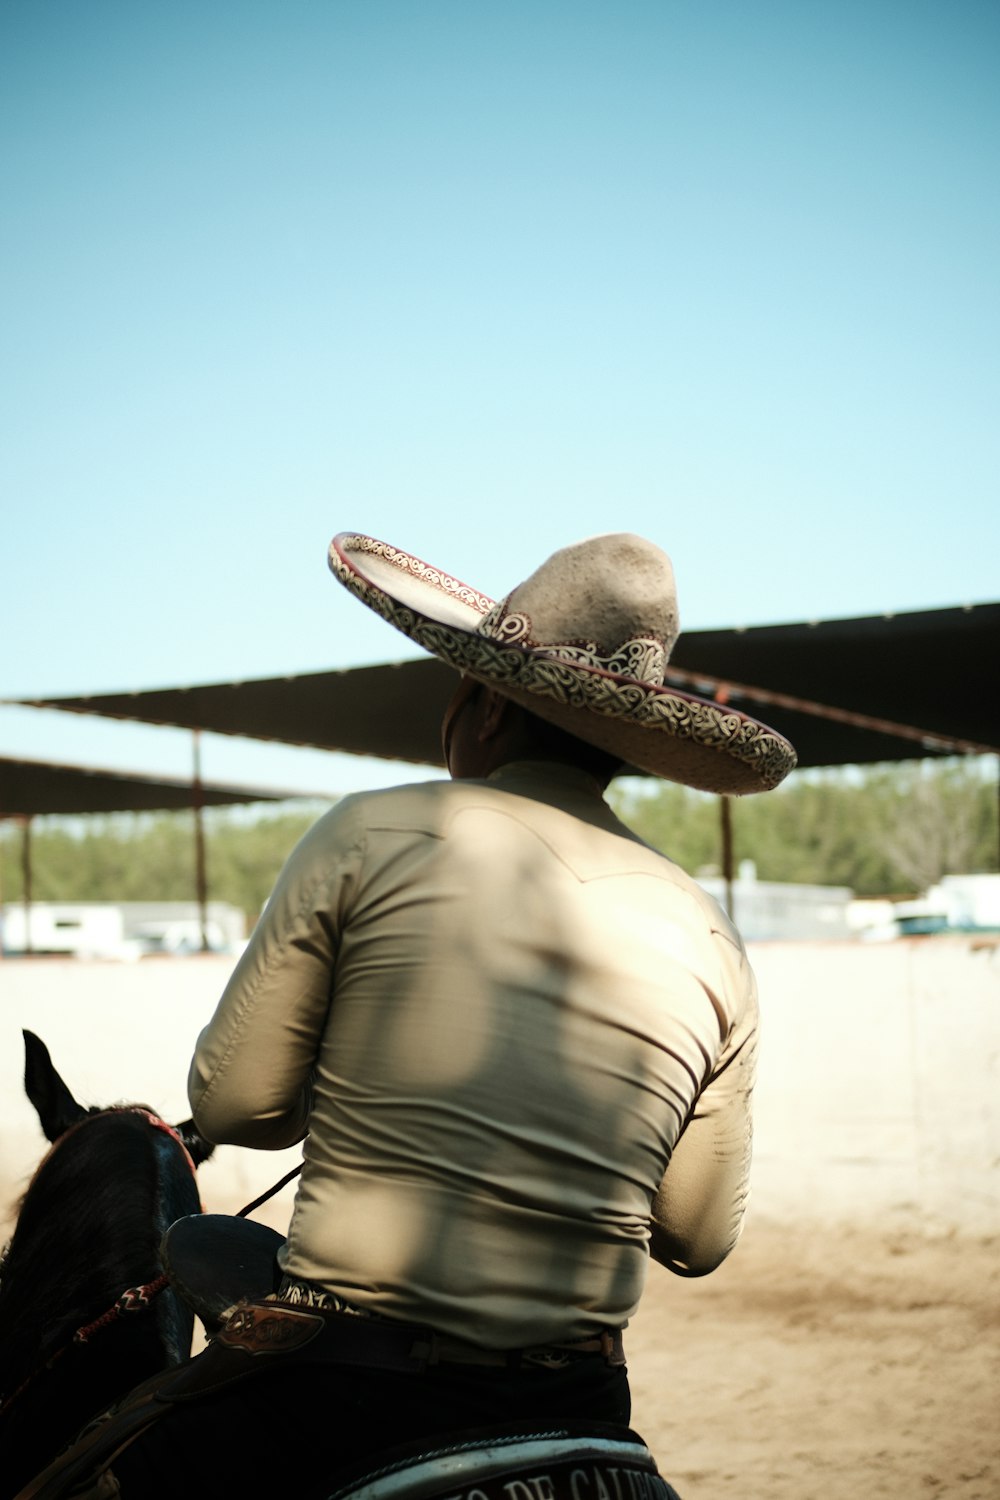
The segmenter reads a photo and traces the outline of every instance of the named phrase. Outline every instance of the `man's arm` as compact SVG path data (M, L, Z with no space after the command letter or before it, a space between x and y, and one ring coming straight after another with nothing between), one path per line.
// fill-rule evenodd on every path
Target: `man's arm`
M702 1276L716 1269L732 1250L740 1235L748 1201L752 1140L752 1097L756 1076L758 1019L756 984L741 947L740 978L744 998L740 1013L710 1079L702 1091L681 1134L652 1205L650 1251L653 1258L680 1276Z
M199 1036L188 1076L188 1095L196 1126L210 1141L277 1150L293 1145L307 1134L311 1097L311 1077L329 1006L345 898L358 868L363 843L351 799L345 799L310 830L291 854L212 1017Z

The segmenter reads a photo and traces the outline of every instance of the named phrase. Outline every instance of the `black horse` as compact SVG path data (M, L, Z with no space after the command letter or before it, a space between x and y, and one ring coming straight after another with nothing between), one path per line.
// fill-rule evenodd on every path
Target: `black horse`
M171 1127L144 1105L127 1104L89 1109L78 1103L53 1065L45 1043L25 1030L25 1089L51 1145L20 1202L14 1233L0 1260L0 1497L12 1496L74 1438L91 1419L152 1374L186 1360L191 1351L195 1315L167 1284L160 1259L160 1242L169 1224L201 1210L195 1171L215 1149L201 1138L190 1120Z

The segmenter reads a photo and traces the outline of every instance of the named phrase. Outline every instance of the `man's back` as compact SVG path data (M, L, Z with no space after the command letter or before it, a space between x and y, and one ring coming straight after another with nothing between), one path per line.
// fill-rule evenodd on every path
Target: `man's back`
M639 1301L647 1264L650 1205L694 1102L721 1062L742 1055L749 1092L756 1010L753 982L739 940L715 903L672 863L636 839L613 817L590 778L563 765L521 764L503 768L487 781L434 782L348 798L312 830L292 857L196 1057L196 1119L214 1138L284 1146L315 1054L305 1165L284 1261L287 1274L331 1287L358 1306L496 1347L579 1337L625 1323ZM731 1240L738 1229L749 1142L738 1103L730 1173L735 1187L721 1230Z

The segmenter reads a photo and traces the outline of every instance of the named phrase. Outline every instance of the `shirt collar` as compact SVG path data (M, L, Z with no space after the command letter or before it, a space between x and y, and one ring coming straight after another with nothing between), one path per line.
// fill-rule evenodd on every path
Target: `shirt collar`
M560 805L582 798L589 802L604 805L603 791L597 780L589 773L566 762L521 760L507 763L493 771L486 780L488 784L518 794Z

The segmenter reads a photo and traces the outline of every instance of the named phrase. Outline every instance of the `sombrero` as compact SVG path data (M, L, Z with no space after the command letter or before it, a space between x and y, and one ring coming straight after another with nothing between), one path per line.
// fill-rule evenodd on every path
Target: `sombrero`
M406 552L368 536L344 532L332 538L328 561L334 576L358 598L421 647L549 721L616 756L635 769L710 792L738 795L774 788L796 765L795 750L781 734L739 711L678 690L665 681L666 668L680 629L671 559L653 543L627 533L598 536L561 549L499 602Z

